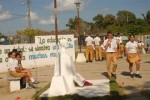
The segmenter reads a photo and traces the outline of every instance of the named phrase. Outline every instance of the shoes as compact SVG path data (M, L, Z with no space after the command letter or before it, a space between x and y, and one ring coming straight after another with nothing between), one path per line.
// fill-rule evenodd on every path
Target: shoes
M34 80L36 81L32 82L32 84L39 84L41 82Z
M141 78L143 77L139 74L135 74L135 77L137 78Z
M84 82L84 86L92 86L93 84L87 81L82 81Z
M91 60L89 60L89 62L94 62Z
M134 78L134 74L129 75L132 77L130 78Z
M113 76L116 80L117 77L116 74L113 74L112 72L112 78Z
M27 87L25 88L28 89L37 88L32 84L34 83L29 83Z

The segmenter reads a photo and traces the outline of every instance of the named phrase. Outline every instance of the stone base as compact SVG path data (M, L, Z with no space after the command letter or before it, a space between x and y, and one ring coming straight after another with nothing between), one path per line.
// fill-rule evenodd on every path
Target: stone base
M77 62L81 63L82 62L86 62L86 57L85 59L84 53L78 53L76 61Z
M56 96L63 95L67 94L69 90L65 80L63 76L54 76L52 79L50 87L51 87L48 92L47 96L51 97L52 96Z

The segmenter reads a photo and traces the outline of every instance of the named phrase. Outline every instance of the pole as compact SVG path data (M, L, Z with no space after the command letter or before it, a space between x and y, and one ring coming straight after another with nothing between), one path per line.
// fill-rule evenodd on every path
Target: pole
M56 0L54 0L54 11L55 23L55 33L56 41L56 45L58 45L58 31L57 18L57 5Z
M60 61L58 51L58 31L57 18L57 2L58 1L54 0L54 12L55 26L55 31L56 45L56 60L55 67L54 72L55 70L54 75L56 76L60 76L61 74Z
M31 29L31 24L30 11L30 0L27 0L28 10L28 16L27 14L28 18L28 29Z
M80 54L81 52L81 40L80 27L80 17L79 8L77 8L78 21L78 26L77 30L79 35L79 42Z

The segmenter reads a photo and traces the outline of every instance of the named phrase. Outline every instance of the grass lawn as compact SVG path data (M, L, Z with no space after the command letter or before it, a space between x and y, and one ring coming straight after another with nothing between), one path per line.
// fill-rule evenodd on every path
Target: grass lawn
M34 100L122 100L126 98L126 97L123 92L122 88L120 87L119 86L114 78L111 78L109 84L110 82L109 86L110 84L110 95L105 96L101 97L95 97L89 98L81 96L77 94L71 95L60 96L54 97L43 97L41 98L42 97L38 97L45 91L49 88L50 84L49 84L35 94L33 97Z

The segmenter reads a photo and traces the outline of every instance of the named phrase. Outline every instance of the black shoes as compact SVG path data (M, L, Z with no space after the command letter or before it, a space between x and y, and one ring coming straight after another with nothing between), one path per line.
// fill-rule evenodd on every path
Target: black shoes
M116 80L117 77L116 74L113 74L112 72L112 78L113 76Z
M131 73L131 78L135 78L134 77L138 78L142 78L143 77L139 74L134 74L136 75L132 74Z
M134 74L131 74L131 78L134 78Z
M135 74L135 77L137 78L141 78L143 77L139 74Z

